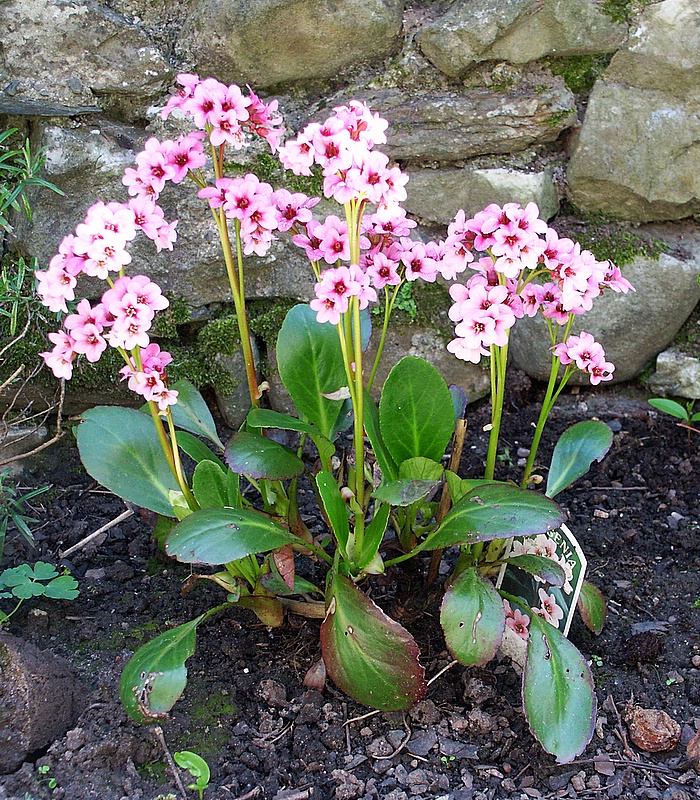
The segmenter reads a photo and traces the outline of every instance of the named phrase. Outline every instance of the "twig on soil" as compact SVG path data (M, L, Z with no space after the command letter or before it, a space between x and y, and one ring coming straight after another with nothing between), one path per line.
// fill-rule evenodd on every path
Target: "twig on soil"
M352 723L364 720L380 713L382 713L378 709L366 713L366 714L351 718L344 722L343 725L346 726Z
M630 748L626 733L622 721L621 716L613 698L611 694L607 696L604 706L605 710L612 710L615 715L617 721L617 725L614 732L623 745L624 755L633 763L638 763L635 759L635 754Z
M261 791L261 786L257 786L252 789L244 794L234 799L235 800L251 800L259 795Z
M401 752L407 745L412 735L412 732L407 723L404 715L403 723L407 733L405 739L401 743L391 754L383 756L375 756L370 753L370 757L377 761L386 760L391 760Z
M604 763L609 763L615 766L626 767L637 769L648 770L661 773L668 776L672 776L673 770L668 767L651 763L643 762L637 760L608 758ZM595 759L581 759L569 762L571 764L579 765L592 764L600 764L601 762ZM676 779L670 777L671 781Z
M132 508L127 508L127 510L86 537L76 544L64 551L59 552L59 558L63 559L74 552L80 549L86 545L101 534L106 532L116 525L132 516L134 512Z
M459 663L457 660L454 660L451 662L437 673L431 679L427 681L427 686L429 686L434 682L446 672L454 666Z
M158 739L162 747L169 767L174 777L178 789L183 799L183 800L187 800L187 795L178 770L167 745L162 728L159 726L153 726L152 731Z

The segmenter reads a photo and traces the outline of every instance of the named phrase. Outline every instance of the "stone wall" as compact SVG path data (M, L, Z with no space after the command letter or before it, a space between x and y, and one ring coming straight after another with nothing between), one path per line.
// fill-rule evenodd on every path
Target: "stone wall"
M700 238L693 216L700 211L700 10L696 0L638 0L477 0L446 2L387 0L5 0L0 3L0 28L4 31L0 64L0 125L18 125L46 150L46 175L66 196L37 195L33 224L19 225L16 246L46 262L93 201L126 198L119 176L149 135L166 134L157 114L181 70L249 85L266 97L276 96L292 134L310 119L324 118L329 108L354 96L365 100L390 121L386 152L409 173L407 209L426 227L444 226L461 207L471 214L490 202L537 202L548 220L560 214L597 215L631 224L654 223L653 237L666 242L670 255L659 260L637 258L632 269L645 291L610 304L595 323L634 352L633 365L618 373L631 378L670 341L700 298L695 276L700 268ZM205 319L230 298L208 211L191 197L168 195L170 217L179 218L176 251L148 258L148 273L187 302L195 318ZM280 240L269 254L248 264L248 289L252 297L307 299L312 285L310 271L296 249ZM538 377L538 362L522 333L515 351L517 364ZM465 380L475 394L486 386L476 366ZM658 319L658 334L642 340L635 328Z

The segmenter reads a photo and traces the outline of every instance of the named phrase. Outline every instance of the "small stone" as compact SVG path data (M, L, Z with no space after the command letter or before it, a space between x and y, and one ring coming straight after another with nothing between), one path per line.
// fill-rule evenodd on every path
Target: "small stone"
M696 772L700 773L700 729L688 743L686 749L688 760L693 763L694 768Z
M286 688L282 684L277 681L268 679L260 682L259 689L261 698L268 706L280 708L287 706Z
M700 655L694 655L692 658L691 662L693 666L693 667L700 668Z
M574 790L578 793L582 793L586 788L586 773L582 770L575 774L571 779L571 784Z
M409 715L413 721L427 726L437 724L440 719L440 713L432 700L422 700L409 710Z
M593 774L586 782L586 787L590 790L595 791L600 789L601 785L601 780L599 775Z
M408 785L408 772L403 764L399 763L396 768L394 773L394 777L398 784L402 786Z
M340 783L335 790L334 796L335 800L356 800L364 794L365 787L365 783L354 775L344 770L333 770L332 775L333 779Z
M437 735L433 729L428 731L417 731L411 738L407 746L408 752L413 755L422 756L426 756L437 743Z
M29 631L33 633L44 633L48 631L49 623L49 616L47 612L41 609L33 609L28 612L26 626Z
M623 715L629 729L630 737L635 745L645 752L660 752L674 749L680 741L681 731L681 726L665 712L657 709L645 709L627 706Z
M392 746L392 747L397 748L401 745L405 738L406 734L403 730L398 729L394 729L389 731L386 735L387 739Z
M87 581L96 582L105 579L105 568L94 568L86 570L84 577Z
M374 758L388 756L395 750L386 738L383 736L375 739L366 746L367 753Z

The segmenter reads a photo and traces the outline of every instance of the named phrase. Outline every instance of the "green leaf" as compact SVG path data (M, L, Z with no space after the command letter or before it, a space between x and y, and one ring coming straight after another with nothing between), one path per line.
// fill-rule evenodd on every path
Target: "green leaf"
M28 580L16 585L12 589L12 594L19 599L25 600L30 598L44 595L46 587L41 583Z
M62 575L51 580L46 586L44 590L45 596L52 599L72 600L78 597L79 593L77 581L71 575Z
M335 574L329 590L327 612L321 627L321 644L323 657L329 676L341 689L358 702L385 711L406 709L422 699L427 688L423 668L418 661L419 651L414 639L402 626L390 618L346 577Z
M399 479L382 485L375 490L372 495L375 499L393 506L407 506L426 497L431 490L438 484L438 481L432 480L419 480Z
M453 504L457 503L460 499L475 488L489 484L498 484L499 482L491 480L481 479L462 479L455 473L449 470L445 470L445 476L448 487L450 491L450 496Z
M50 580L60 575L54 566L45 562L37 562L33 568L33 576L35 580Z
M136 721L142 723L151 723L156 719L163 718L180 697L187 683L187 672L185 661L193 654L196 640L196 628L206 616L204 614L191 621L176 627L161 634L136 651L123 670L120 681L120 698L129 716Z
M163 453L152 418L134 409L104 406L91 409L85 412L77 429L77 439L80 456L87 472L101 484L121 498L165 516L173 517L173 512L168 498L170 490L180 490Z
M360 552L355 554L355 564L359 569L363 569L371 563L377 554L385 533L387 527L390 511L390 506L381 502L375 510L374 516L369 525L365 528L362 549Z
M236 508L240 506L240 492L239 487L240 477L227 469L223 470L213 461L205 460L196 465L192 480L192 490L200 508L213 508L226 506Z
M399 478L406 479L419 479L433 481L439 481L442 477L444 469L440 463L424 457L417 457L408 459L400 464L399 471Z
M384 384L379 406L380 432L394 461L399 464L408 459L419 456L440 461L450 440L454 427L454 413L451 394L444 380L436 368L423 359L407 356L392 368Z
M582 584L579 596L577 603L577 607L585 625L590 630L595 634L599 635L603 628L606 616L607 610L605 599L599 589L592 584L584 580Z
M279 374L298 410L329 439L333 439L341 422L340 417L345 406L344 400L331 400L323 396L335 392L347 385L347 381L337 331L333 325L317 322L315 313L307 304L300 304L289 310L278 336L276 352Z
M166 553L184 563L201 563L213 565L220 565L243 558L248 555L265 552L299 540L295 536L261 513L245 509L213 508L194 512L173 528L166 541Z
M248 426L254 428L270 428L295 431L310 434L318 433L318 429L310 423L285 414L268 409L257 408L253 407L248 414L246 420Z
M593 736L596 713L596 699L591 671L582 655L558 630L535 614L531 614L526 661L522 676L522 690L525 711L531 731L547 752L554 755L559 763L568 763L581 754Z
M281 413L266 409L254 408L248 414L246 422L249 426L255 428L271 428L295 431L308 434L314 442L319 452L322 463L326 464L335 452L335 447L331 441L321 434L315 426L305 421Z
M559 587L563 586L566 580L566 575L562 567L550 558L533 554L523 554L505 559L506 564L519 568L548 584Z
M249 476L254 479L284 480L297 477L304 472L304 464L290 449L267 437L248 431L242 431L235 434L226 445L225 456L226 461L233 472Z
M384 480L390 482L398 478L398 467L388 450L380 433L379 414L377 406L369 392L365 390L364 397L364 427L373 450Z
M196 779L197 783L194 787L191 786L187 788L206 788L210 779L210 769L206 761L198 755L190 751L173 752L173 758L178 766L189 771L192 776Z
M208 446L195 436L185 431L176 431L176 438L178 446L191 458L197 463L207 460L218 464L224 472L228 470L224 462L211 451Z
M348 559L347 547L350 529L347 507L342 497L337 483L332 474L322 471L316 476L316 483L322 503L339 547L344 558Z
M494 658L502 640L505 624L505 615L502 599L490 581L479 575L475 568L470 567L459 574L446 591L442 602L440 619L449 651L461 664L482 666Z
M648 403L653 407L663 412L680 419L684 420L688 420L688 412L682 405L672 400L660 398L653 398L648 400Z
M178 391L177 403L171 407L174 425L191 433L203 436L211 441L223 451L224 447L217 433L215 423L207 405L199 392L189 381L183 379L178 381L169 388Z
M563 512L551 499L529 490L523 490L512 484L500 483L487 483L473 489L459 500L447 514L438 528L417 547L421 550L428 550L518 536L530 536L558 528L564 520Z
M700 420L700 412L696 412L690 417L690 421L692 422Z
M556 444L551 462L546 491L547 496L553 497L587 472L594 460L600 462L611 447L613 436L611 429L604 423L597 421L584 421L574 425L563 433Z

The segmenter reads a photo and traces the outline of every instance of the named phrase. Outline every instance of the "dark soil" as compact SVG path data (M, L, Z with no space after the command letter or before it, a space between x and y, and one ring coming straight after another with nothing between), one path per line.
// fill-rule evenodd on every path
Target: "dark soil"
M519 678L505 657L480 670L454 666L431 684L426 699L408 713L370 714L328 683L322 692L304 688L303 676L319 657L318 621L291 616L280 629L265 629L251 612L236 609L211 619L200 628L196 653L189 661L189 686L161 728L170 751L190 749L207 758L213 775L205 800L259 797L269 800L353 800L357 798L481 800L504 798L657 798L677 800L700 797L700 776L685 759L686 744L700 727L700 611L691 605L700 595L700 439L649 408L642 396L624 388L567 395L554 415L539 463L547 464L555 438L574 421L596 417L611 425L615 438L610 454L559 499L589 559L589 578L602 590L610 607L605 629L597 638L576 622L569 637L591 661L599 699L599 721L591 744L575 763L559 766L534 740L521 713ZM11 621L10 631L68 660L86 687L87 708L72 730L45 751L33 754L17 773L0 778L0 798L143 800L180 796L153 726L139 726L128 719L118 701L118 676L132 652L157 633L190 619L224 599L214 588L199 584L183 597L188 568L167 560L154 545L147 520L135 515L68 558L67 562L80 584L81 596L74 602L33 601ZM124 511L123 502L98 487L82 470L73 447L65 443L28 468L22 480L30 486L50 482L54 489L38 510L37 551L28 553L19 542L7 548L5 565L42 558L58 564L58 554ZM378 583L373 597L415 634L429 679L450 663L436 619L438 593L423 592L418 575L408 593L392 596ZM528 446L541 390L524 379L507 400L499 478L518 477L517 448ZM666 711L682 726L681 744L672 752L646 753L632 745L622 716L628 703ZM488 405L471 408L462 474L479 477L484 467Z

